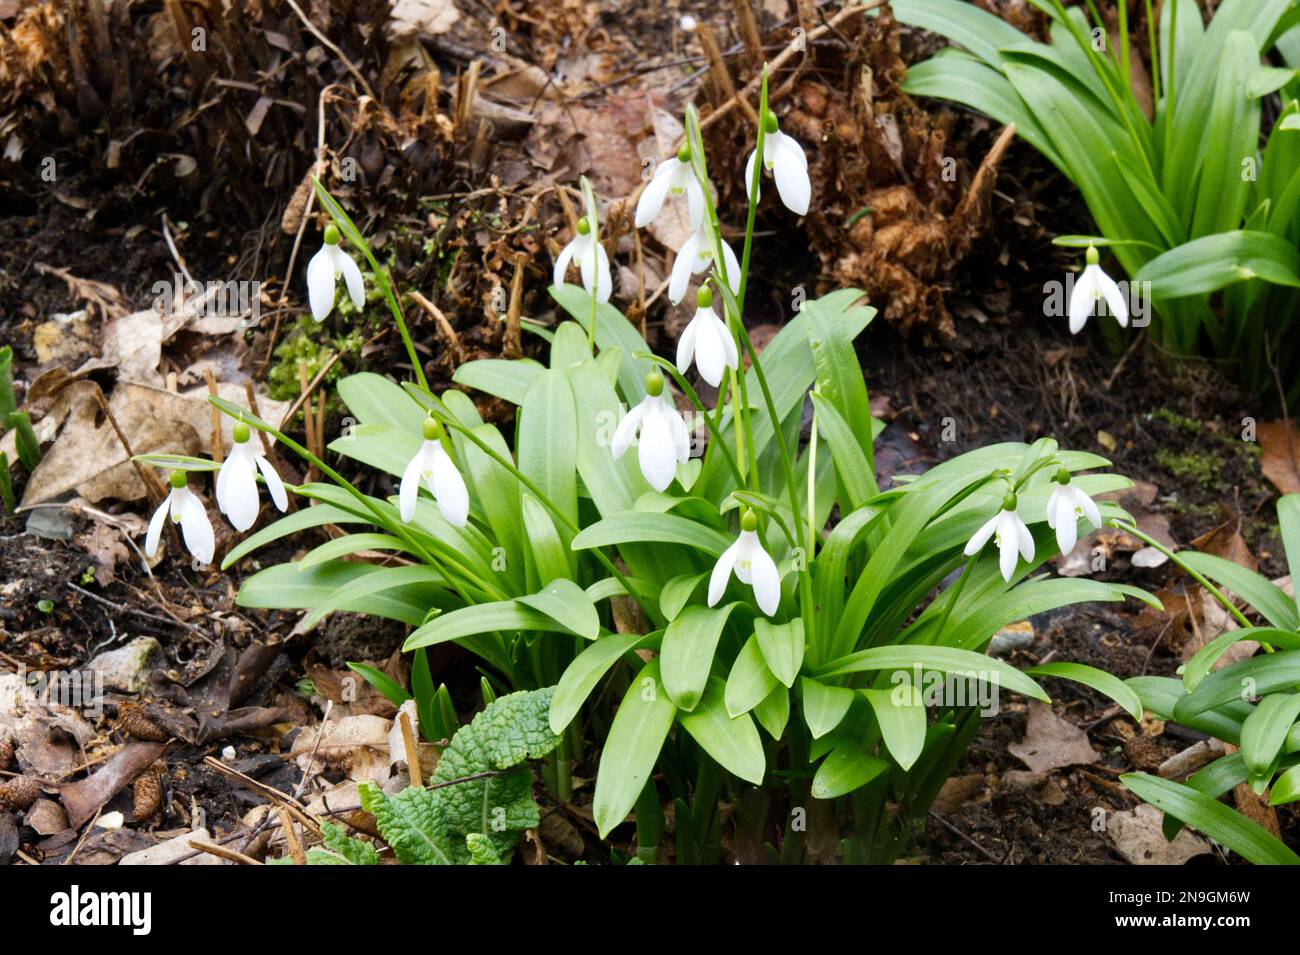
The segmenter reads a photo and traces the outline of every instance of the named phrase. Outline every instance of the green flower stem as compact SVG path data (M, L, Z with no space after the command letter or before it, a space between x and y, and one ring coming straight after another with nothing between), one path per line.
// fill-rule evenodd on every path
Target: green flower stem
M342 488L376 518L376 524L389 530L404 540L422 560L438 569L451 584L451 575L447 571L446 562L438 558L399 522L394 523L364 494L337 472L307 449L258 417L217 396L209 396L208 401L230 416L242 420L248 425L273 436L279 442L293 451ZM458 562L452 562L461 576L486 595L498 599L505 599L508 595L481 579ZM456 585L461 597L469 600L462 585Z
M422 390L429 393L429 386L399 303L395 295L386 269L380 265L360 232L348 215L313 175L312 183L322 204L352 245L360 250L370 265L376 281L394 318L416 377Z
M594 192L586 176L581 176L580 181L589 228L592 239L593 273L595 278L591 292L592 301L590 319L588 326L588 349L594 355L596 351L595 340L595 330L597 321L599 281L599 256L600 246L599 227Z
M1113 519L1106 523L1136 537L1157 550L1173 561L1220 602L1223 607L1234 616L1243 628L1249 628L1253 626L1245 616L1226 596L1223 592L1200 573L1187 565L1173 551L1140 530L1134 525L1119 519ZM1269 653L1274 651L1266 644L1262 644Z
M447 428L456 430L513 475L570 533L576 536L581 530L532 480L525 475L510 461L485 442L471 429L467 428L448 414L442 422ZM658 626L662 626L663 622L657 608L647 605L625 576L600 548L590 550L597 559L622 585L625 591L641 608L648 618Z
M757 198L761 182L766 134L763 118L768 114L768 68L765 62L761 76L759 115L760 119L756 136L756 159L747 197L748 201L747 220L742 254L740 283L736 295L737 304L742 313L745 302L748 275L751 258L753 234L755 230L757 207Z

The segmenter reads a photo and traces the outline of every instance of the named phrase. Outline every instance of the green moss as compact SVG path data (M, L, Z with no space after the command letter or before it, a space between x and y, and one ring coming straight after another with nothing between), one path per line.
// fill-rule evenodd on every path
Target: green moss
M1161 420L1180 430L1192 433L1201 433L1204 429L1203 423L1176 413L1167 409L1161 408L1152 412L1151 417Z
M1155 456L1158 463L1170 474L1177 479L1192 482L1210 488L1215 488L1220 484L1219 477L1223 463L1216 456L1194 452L1178 453L1162 448L1156 451Z
M274 360L268 371L267 383L270 396L276 400L287 401L297 398L300 393L299 364L305 364L308 380L312 381L336 351L343 352L344 359L336 362L326 375L324 384L330 385L347 372L347 357L358 354L372 326L364 321L349 325L349 330L343 335L331 335L325 322L318 324L308 315L303 315L274 351ZM356 313L346 296L341 296L336 306L342 315L345 309L355 317Z

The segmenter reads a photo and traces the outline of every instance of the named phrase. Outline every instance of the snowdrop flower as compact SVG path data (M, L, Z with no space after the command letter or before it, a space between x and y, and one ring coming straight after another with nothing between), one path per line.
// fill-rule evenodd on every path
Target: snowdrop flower
M714 607L722 597L733 569L738 580L752 586L759 609L769 618L778 610L781 594L780 575L774 560L765 550L757 534L757 518L752 510L746 509L741 517L741 532L738 538L720 557L711 574L707 604Z
M360 311L365 303L363 278L358 267L351 257L339 247L340 236L337 227L331 223L325 229L323 246L309 261L307 269L307 280L311 312L317 322L323 321L331 311L335 300L335 280L342 273L353 306Z
M644 228L652 223L659 215L667 197L685 195L688 203L690 228L697 229L704 214L704 194L691 166L689 146L683 144L676 156L658 164L651 180L642 191L637 204L635 222L636 228Z
M1055 477L1057 485L1049 497L1046 514L1048 526L1055 529L1058 546L1062 555L1068 554L1074 549L1077 539L1077 519L1082 514L1095 529L1100 529L1102 522L1100 512L1095 502L1085 493L1070 483L1070 472L1062 467Z
M705 271L714 261L716 256L713 230L707 218L703 218L696 229L678 252L671 271L668 294L670 301L674 304L680 303L686 293L692 275ZM739 285L740 265L733 250L724 240L719 240L725 265L727 286L734 292Z
M1122 327L1127 327L1129 316L1127 304L1116 283L1100 268L1098 250L1090 246L1086 252L1086 265L1082 274L1075 282L1068 305L1069 327L1072 334L1076 334L1083 329L1089 316L1093 314L1097 300L1104 297L1110 312Z
M579 267L584 288L595 295L598 302L608 302L612 292L612 281L609 258L603 247L595 241L589 220L585 215L577 222L577 234L562 250L555 263L553 281L556 286L562 285L570 263L576 260Z
M715 388L720 386L725 368L737 370L739 358L735 340L726 326L713 310L711 289L704 285L697 291L697 311L683 332L678 344L676 363L679 372L684 374L694 359L702 378Z
M414 517L420 482L424 481L433 495L444 518L455 527L464 527L467 521L469 508L468 491L462 476L441 443L444 427L430 416L423 424L423 444L408 464L401 479L399 493L399 508L401 519L409 523Z
M274 505L282 512L287 510L288 501L283 483L266 457L256 452L250 441L250 429L243 421L235 423L233 430L234 441L230 455L221 466L216 480L215 493L219 511L227 516L233 526L241 532L250 528L256 519L260 506L256 477L260 469Z
M170 477L171 490L168 496L152 517L148 528L145 545L145 554L150 557L156 555L166 517L170 513L172 520L180 524L185 545L200 563L207 564L212 562L215 548L214 532L203 504L188 488L187 475L182 471L173 471Z
M780 131L776 117L770 110L763 119L765 129L763 163L766 169L773 173L782 203L795 214L802 216L807 213L811 196L811 183L808 173L807 160L802 148L796 140ZM754 166L757 154L757 148L749 155L745 172L745 187L751 202L757 202L758 198L753 192L754 180Z
M613 435L611 449L615 460L621 459L639 430L638 445L638 462L644 478L656 491L664 492L675 478L677 464L687 462L690 454L690 440L686 424L664 391L664 380L658 372L652 372L645 377L647 396L623 418Z
M1016 512L1017 497L1013 492L1006 495L999 513L987 521L973 536L963 551L968 556L974 556L993 536L999 550L1000 571L1005 581L1009 583L1017 563L1017 552L1027 561L1032 561L1034 554L1034 542L1029 530Z

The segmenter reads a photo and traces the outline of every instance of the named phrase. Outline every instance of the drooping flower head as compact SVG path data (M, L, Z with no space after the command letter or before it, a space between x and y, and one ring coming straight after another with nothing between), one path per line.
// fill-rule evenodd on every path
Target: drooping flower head
M256 476L260 470L274 504L282 512L287 510L288 502L284 486L276 471L265 456L257 452L250 440L250 428L242 421L237 421L233 428L233 444L230 454L223 463L216 480L215 493L219 511L226 515L236 530L245 531L255 522L260 506Z
M324 244L308 263L307 276L310 309L316 322L324 321L332 309L335 299L336 278L342 274L353 306L360 311L364 306L364 282L359 268L350 256L340 248L340 234L336 226L331 222L324 231Z
M1070 471L1061 467L1055 477L1056 486L1049 497L1046 514L1048 526L1055 530L1060 553L1064 555L1072 551L1077 541L1077 524L1080 514L1096 529L1100 529L1102 522L1100 512L1095 502L1085 493L1070 482Z
M588 217L584 216L578 220L575 236L562 250L555 263L553 281L556 286L562 285L570 264L576 261L579 268L584 288L600 302L607 302L612 294L612 279L608 255L596 239L595 232Z
M171 490L168 496L152 516L146 535L145 552L150 558L156 554L166 518L169 512L173 522L180 524L184 543L195 558L205 565L212 562L215 549L215 535L204 506L194 493L189 490L186 472L177 470L172 472L170 479Z
M733 571L740 582L751 586L759 609L770 618L778 609L781 596L780 574L772 557L766 552L757 533L757 517L752 510L746 508L741 517L741 532L735 542L721 555L711 574L708 595L708 606L715 606L721 598Z
M1093 312L1099 299L1104 299L1110 312L1122 327L1127 327L1129 316L1127 304L1117 285L1099 266L1099 254L1095 247L1089 246L1085 256L1085 269L1073 286L1068 306L1069 328L1072 334L1080 332Z
M970 539L964 550L965 556L975 556L993 536L999 551L999 566L1002 577L1009 583L1016 567L1018 553L1027 561L1032 561L1034 554L1034 542L1029 530L1017 512L1017 495L1010 491L1004 498L1001 510L984 524Z
M441 442L444 430L440 422L431 416L424 421L422 428L423 443L406 467L399 487L399 508L401 519L408 523L414 518L420 483L424 482L434 497L442 515L452 526L463 527L467 523L469 508L468 491L462 476Z
M735 340L725 324L714 311L712 290L706 284L697 291L697 311L684 330L679 340L676 358L677 370L684 375L693 360L702 378L712 386L719 387L726 369L736 370L740 361Z
M673 305L680 303L686 294L692 275L705 271L713 264L720 280L723 276L722 270L715 263L717 247L721 246L727 287L734 293L739 289L741 268L739 262L731 246L719 237L715 243L714 232L708 217L703 217L697 228L683 245L675 258L670 277L668 296Z
M811 187L806 156L798 141L780 131L776 115L768 111L763 119L764 133L763 166L774 175L781 202L795 214L802 216L808 212L811 195ZM753 194L754 180L754 168L757 152L757 146L747 160L745 172L745 188L751 202L757 202L759 197Z
M649 225L660 215L666 199L671 196L685 196L688 204L689 222L692 230L697 229L705 211L704 193L692 169L690 147L684 144L675 156L658 164L651 180L642 191L638 201L635 216L636 228L644 228Z
M667 489L675 477L677 464L687 462L690 454L689 432L681 415L671 402L665 391L663 377L657 372L653 371L645 377L646 397L626 414L616 429L612 439L611 448L614 459L620 459L630 446L635 436L637 442L639 467L647 482L656 490L662 492Z

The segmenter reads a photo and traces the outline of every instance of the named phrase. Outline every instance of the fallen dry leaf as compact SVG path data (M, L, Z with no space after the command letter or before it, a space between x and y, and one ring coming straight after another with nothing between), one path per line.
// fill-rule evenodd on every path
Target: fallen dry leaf
M1068 766L1092 764L1096 759L1096 754L1083 731L1055 714L1049 706L1034 701L1030 705L1027 729L1023 740L1008 747L1009 751L1027 765L1032 772L1038 773Z
M67 813L69 825L76 830L88 820L104 805L163 754L166 744L134 741L127 745L87 778L62 788L61 799Z
M1133 865L1181 865L1194 857L1212 852L1212 848L1207 841L1184 828L1172 842L1166 841L1162 831L1163 812L1144 803L1131 812L1115 812L1110 818L1107 831L1116 849Z
M1300 433L1293 422L1276 421L1260 423L1257 428L1257 435L1261 450L1261 465L1264 476L1283 494L1300 492Z

